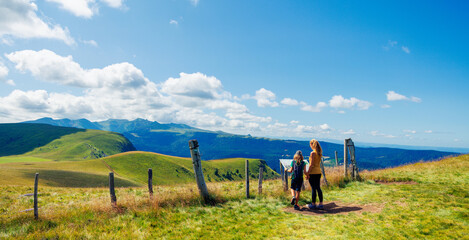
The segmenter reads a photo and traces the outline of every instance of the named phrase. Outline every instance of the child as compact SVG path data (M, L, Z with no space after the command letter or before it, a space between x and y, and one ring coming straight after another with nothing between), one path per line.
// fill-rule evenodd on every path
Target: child
M300 207L298 206L298 202L300 195L301 190L303 183L303 175L306 175L306 165L303 160L304 159L301 151L299 150L295 153L294 157L294 161L292 161L291 166L287 171L288 172L292 173L291 188L292 197L291 201L291 205L294 205L294 209L296 210L300 210Z
M306 177L310 184L312 189L312 203L308 204L308 208L313 209L317 209L324 210L323 203L323 194L320 185L321 173L320 164L322 156L322 149L318 141L313 138L310 142L310 146L313 151L311 152L309 160L310 164ZM316 206L316 192L319 198L319 204L320 205Z

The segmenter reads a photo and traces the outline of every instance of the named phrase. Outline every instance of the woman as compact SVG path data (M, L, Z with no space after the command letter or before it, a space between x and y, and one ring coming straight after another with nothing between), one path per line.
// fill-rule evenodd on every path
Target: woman
M291 167L286 171L291 173L292 171L291 190L292 196L291 205L294 205L294 209L296 210L300 210L300 207L298 206L298 202L300 195L301 189L303 185L303 176L306 175L306 165L304 161L302 160L304 159L301 151L299 150L295 153L294 157L294 161L292 161L291 166Z
M311 209L324 209L323 204L323 195L322 191L320 187L321 171L320 166L322 155L322 149L318 141L313 138L310 142L310 146L313 151L311 153L309 159L310 164L307 173L306 177L311 185L312 191L312 203L307 206ZM319 204L320 205L316 206L316 191L319 198Z

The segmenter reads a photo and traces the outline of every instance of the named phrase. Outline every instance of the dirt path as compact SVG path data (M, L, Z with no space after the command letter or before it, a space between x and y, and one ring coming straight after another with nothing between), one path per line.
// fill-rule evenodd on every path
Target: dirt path
M376 180L378 181L374 181L378 184L387 185L414 185L418 184L417 182L413 181L398 181L390 182L382 181Z
M363 205L347 204L339 202L330 202L324 204L324 210L311 210L306 206L300 206L301 210L294 210L293 207L284 208L283 211L290 213L300 214L307 215L313 215L334 214L347 214L351 212L360 213L365 212L369 212L374 213L382 211L382 206L375 204L367 204Z

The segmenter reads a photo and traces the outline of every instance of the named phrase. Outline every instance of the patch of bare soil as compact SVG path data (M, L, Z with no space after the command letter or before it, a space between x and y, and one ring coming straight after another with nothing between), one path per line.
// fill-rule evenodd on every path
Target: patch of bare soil
M300 210L296 210L292 207L285 208L283 211L291 213L307 215L312 215L335 214L347 214L351 212L359 213L366 212L376 213L382 211L382 206L374 204L367 204L363 205L349 204L338 202L330 202L324 204L324 210L313 209L309 209L306 205L304 206L300 206Z
M374 182L378 184L389 185L413 185L418 184L417 182L413 181L396 181L392 182L382 181L379 180Z

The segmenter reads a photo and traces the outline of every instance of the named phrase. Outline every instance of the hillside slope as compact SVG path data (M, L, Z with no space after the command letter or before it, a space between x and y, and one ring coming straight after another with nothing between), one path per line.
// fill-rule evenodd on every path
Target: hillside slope
M19 158L30 157L53 160L57 161L93 159L107 156L123 152L135 150L131 142L122 135L118 133L96 130L89 130L74 128L53 126L45 124L37 124L19 123L17 124L0 124L0 156L15 155L22 155L20 156L11 156L7 158L13 161L15 157ZM0 158L1 163L3 158Z
M126 152L99 159L76 161L48 162L13 162L0 164L0 185L31 185L33 180L34 173L39 172L42 183L48 186L71 187L104 187L108 185L108 172L113 171L119 180L115 185L120 187L137 186L144 186L147 181L147 171L149 167L153 169L153 180L156 185L169 185L193 182L195 181L191 159L146 152ZM238 158L236 159L228 159L205 161L201 162L206 182L212 182L244 179L245 159ZM251 174L251 178L257 178L260 166L264 168L264 179L270 179L278 177L278 174L268 167L263 160L255 159L250 159L249 163Z

